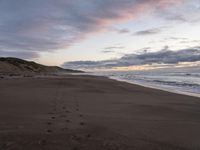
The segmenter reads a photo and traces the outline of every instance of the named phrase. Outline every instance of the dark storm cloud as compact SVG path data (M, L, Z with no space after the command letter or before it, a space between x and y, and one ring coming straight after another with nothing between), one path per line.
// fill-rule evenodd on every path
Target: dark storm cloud
M100 31L109 25L114 24L112 23L128 20L153 10L157 10L174 5L175 1L171 0L113 0L89 0L85 1L81 0L0 0L0 49L5 51L9 50L18 51L21 53L24 51L34 52L49 51L66 48L75 42L85 38L91 34L91 33L95 33ZM124 33L129 31L122 30L118 32Z
M193 62L200 61L200 49L196 48L187 49L176 51L172 51L167 49L156 52L148 52L141 54L131 54L125 55L122 57L118 59L113 60L97 61L81 61L67 62L63 64L63 68L64 67L79 69L86 69L103 68L122 67L134 66L134 65L161 64L176 64L182 62Z

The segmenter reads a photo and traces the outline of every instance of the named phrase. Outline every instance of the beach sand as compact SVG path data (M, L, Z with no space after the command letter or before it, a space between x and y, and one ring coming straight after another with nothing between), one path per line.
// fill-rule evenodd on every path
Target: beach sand
M72 75L67 76L4 78L0 79L0 150L185 150L187 149L196 150L200 149L200 98L185 96L143 87L113 80L103 77Z

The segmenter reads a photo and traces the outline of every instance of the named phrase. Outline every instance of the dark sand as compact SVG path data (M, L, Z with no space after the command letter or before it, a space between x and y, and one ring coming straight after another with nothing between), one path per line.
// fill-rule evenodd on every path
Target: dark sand
M184 150L188 149L195 150L200 150L200 98L185 96L142 87L112 80L103 77L81 76L69 76L63 77L52 77L4 79L0 79L0 150Z

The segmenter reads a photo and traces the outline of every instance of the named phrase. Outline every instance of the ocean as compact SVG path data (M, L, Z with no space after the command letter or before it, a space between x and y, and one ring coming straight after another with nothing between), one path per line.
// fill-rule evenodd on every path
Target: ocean
M92 73L99 76L106 76L110 78L135 84L141 85L147 87L163 90L171 92L183 94L200 97L200 70L198 66L197 68L193 68L189 69L188 68L184 69L179 68L177 69L163 69L159 70L141 71L108 71L98 72Z

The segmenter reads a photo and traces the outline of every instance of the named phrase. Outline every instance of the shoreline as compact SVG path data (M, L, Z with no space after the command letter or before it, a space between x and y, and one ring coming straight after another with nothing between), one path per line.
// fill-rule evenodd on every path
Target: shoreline
M142 84L138 82L138 83L133 81L122 79L115 77L108 77L109 79L113 79L117 81L120 81L128 83L135 85L138 85L143 87L152 89L159 90L172 93L177 94L189 96L200 98L200 94L195 93L187 92L182 91L173 89L162 88L154 86L153 86Z

